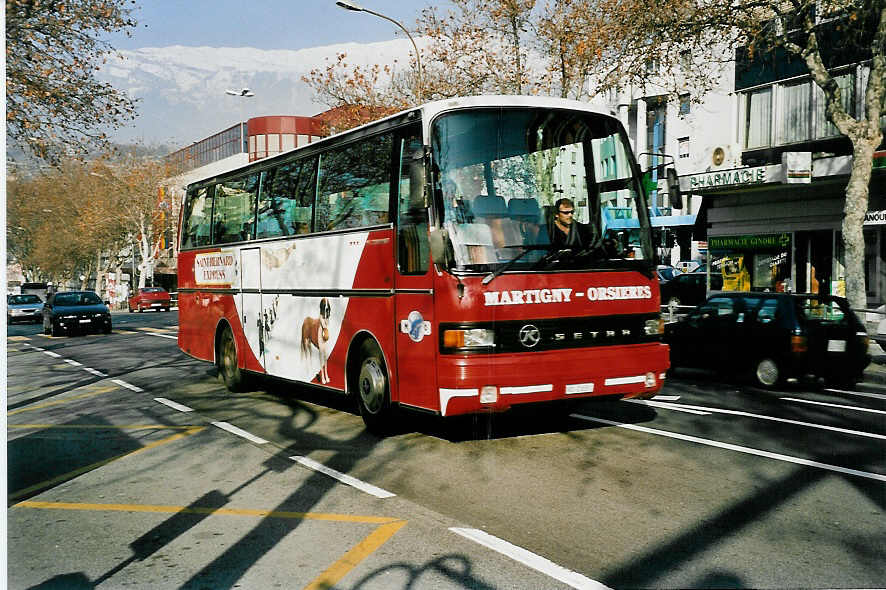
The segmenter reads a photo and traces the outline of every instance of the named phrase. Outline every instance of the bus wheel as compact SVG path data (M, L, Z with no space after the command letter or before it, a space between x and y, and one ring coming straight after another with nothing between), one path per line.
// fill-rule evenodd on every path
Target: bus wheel
M217 359L216 363L218 367L219 377L225 385L229 391L234 392L242 391L244 384L244 378L242 373L238 366L236 348L233 335L230 328L226 327L220 336L217 354Z
M360 413L368 430L376 434L383 435L388 433L392 425L392 413L386 369L381 353L377 345L372 341L367 341L361 346L359 371L356 382L357 401Z

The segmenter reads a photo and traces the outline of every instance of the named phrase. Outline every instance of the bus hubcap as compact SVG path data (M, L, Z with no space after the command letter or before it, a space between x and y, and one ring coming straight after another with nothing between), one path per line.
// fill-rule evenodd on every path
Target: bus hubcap
M359 391L364 407L372 414L377 413L383 405L385 392L385 376L383 371L378 363L375 359L365 359L362 365L358 381Z

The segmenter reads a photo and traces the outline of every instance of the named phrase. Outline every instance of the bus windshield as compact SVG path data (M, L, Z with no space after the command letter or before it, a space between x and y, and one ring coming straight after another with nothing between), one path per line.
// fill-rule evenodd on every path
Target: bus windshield
M603 115L574 111L522 108L500 108L455 112L439 116L432 125L432 139L437 195L442 195L442 219L452 244L455 269L470 271L490 271L505 265L514 270L561 268L565 269L618 268L616 261L632 259L652 261L648 213L627 140L617 120ZM555 222L557 203L561 211L572 210L577 236L564 241Z

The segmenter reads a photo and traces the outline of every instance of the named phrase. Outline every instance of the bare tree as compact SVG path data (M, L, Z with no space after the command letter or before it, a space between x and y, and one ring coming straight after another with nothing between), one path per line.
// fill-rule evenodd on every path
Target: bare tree
M107 139L103 129L119 127L135 117L135 104L131 99L110 85L95 78L96 70L112 56L113 48L101 37L106 34L130 29L135 26L127 0L6 0L6 113L7 135L15 143L39 157L54 162L71 153L83 153L97 145L106 145Z

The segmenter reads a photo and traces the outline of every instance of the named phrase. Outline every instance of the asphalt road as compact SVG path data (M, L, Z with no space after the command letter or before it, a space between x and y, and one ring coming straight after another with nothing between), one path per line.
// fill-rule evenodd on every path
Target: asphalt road
M368 434L348 400L277 381L262 381L253 392L232 396L219 385L212 366L188 358L176 348L176 313L114 314L115 332L108 336L45 338L36 325L7 328L8 556L9 588L320 588L489 588L886 587L886 386L862 383L853 391L794 389L770 392L719 380L715 373L679 371L650 403L586 402L564 411L530 409L495 416L450 419L408 415L401 433L383 440Z

